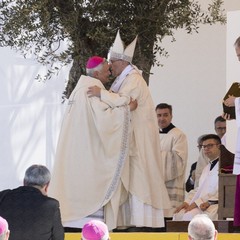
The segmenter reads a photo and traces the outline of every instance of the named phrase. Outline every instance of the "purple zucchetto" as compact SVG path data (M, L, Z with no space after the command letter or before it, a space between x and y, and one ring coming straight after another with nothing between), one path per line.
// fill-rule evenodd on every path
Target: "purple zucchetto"
M82 240L108 240L109 238L109 233L107 225L101 221L97 220L91 220L84 225L82 229Z
M7 231L8 229L8 224L6 220L4 218L0 217L0 235L1 235Z
M100 64L104 62L106 60L103 58L98 56L94 56L90 58L89 58L87 62L86 67L88 69L92 69L96 67Z

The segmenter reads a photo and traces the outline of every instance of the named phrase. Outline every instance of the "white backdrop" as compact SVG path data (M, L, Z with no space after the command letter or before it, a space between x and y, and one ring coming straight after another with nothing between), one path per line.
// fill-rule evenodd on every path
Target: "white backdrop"
M40 163L45 164L51 169L55 154L55 150L64 107L61 103L61 98L68 72L67 67L59 75L44 83L34 80L35 76L44 69L30 59L25 59L7 48L0 48L0 80L1 84L0 93L0 136L1 140L0 149L1 154L0 163L1 167L0 184L0 190L15 187L21 184L25 169L33 163ZM215 25L211 26L202 26L199 30L199 34L188 35L183 31L176 32L176 42L172 43L166 37L164 44L171 57L163 60L164 67L156 67L152 69L153 74L150 80L150 88L155 104L162 102L167 102L173 105L173 123L185 132L189 141L189 163L188 170L192 162L196 161L197 154L196 141L199 135L206 133L214 132L213 124L214 118L222 113L221 101L226 91L226 25ZM226 11L235 10L240 10L240 0L225 0L225 7ZM232 39L229 39L227 51L234 55L232 44ZM230 56L236 67L239 66L234 56ZM239 20L233 20L233 25L239 22Z
M56 143L57 136L60 128L63 106L61 103L61 98L64 87L67 71L62 71L59 76L55 77L46 83L35 80L36 74L44 72L44 68L39 66L36 62L30 59L25 59L14 52L7 48L0 48L0 76L1 86L0 90L1 94L0 111L0 136L1 140L0 149L1 154L0 163L1 167L0 184L0 189L16 187L22 183L25 170L27 167L34 163L46 164L51 169L55 153Z

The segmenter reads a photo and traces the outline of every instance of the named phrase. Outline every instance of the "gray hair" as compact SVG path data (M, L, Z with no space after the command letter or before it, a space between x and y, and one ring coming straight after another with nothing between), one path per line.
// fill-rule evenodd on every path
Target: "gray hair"
M43 187L50 182L51 176L50 171L45 166L41 165L32 165L26 170L24 178L24 185L27 186L36 186Z
M238 37L235 42L234 45L236 47L240 48L240 37Z
M105 58L104 61L95 67L90 69L88 68L86 68L86 74L91 77L94 77L94 72L99 71L97 72L101 72L101 70L102 70L104 65L106 62Z
M211 219L205 214L198 214L191 220L188 226L188 235L194 240L214 240L214 238L216 231L215 227Z

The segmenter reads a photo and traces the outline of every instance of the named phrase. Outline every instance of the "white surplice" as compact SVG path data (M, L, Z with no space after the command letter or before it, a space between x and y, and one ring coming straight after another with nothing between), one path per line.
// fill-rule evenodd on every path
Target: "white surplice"
M188 145L186 136L179 128L173 127L169 132L165 133L160 133L160 142L161 146L162 160L164 164L164 177L165 183L167 188L171 203L171 209L165 211L165 217L172 217L175 210L179 205L183 202L185 194L185 175L187 162L188 152Z
M185 209L183 209L179 212L175 214L173 220L180 221L190 221L195 215L203 213L208 215L212 220L217 220L218 218L218 204L211 205L206 209L208 210L203 211L199 208L200 204L209 201L209 200L218 201L218 183L219 163L218 161L211 171L210 170L211 165L210 163L204 168L200 178L199 181L199 187L195 188L189 192L185 200L188 204L190 204L194 202L196 203L198 207L191 210L192 211L185 212Z

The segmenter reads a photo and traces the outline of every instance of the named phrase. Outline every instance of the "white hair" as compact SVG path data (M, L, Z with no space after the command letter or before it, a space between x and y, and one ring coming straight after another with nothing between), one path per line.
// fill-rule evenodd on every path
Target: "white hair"
M203 214L198 214L191 220L188 226L188 234L191 239L196 240L214 240L215 235L216 231L215 227L212 221L207 215Z

